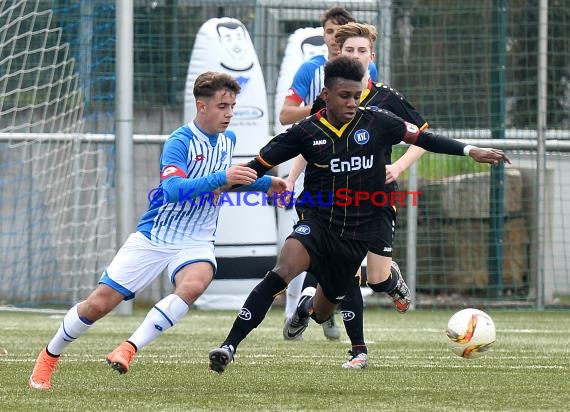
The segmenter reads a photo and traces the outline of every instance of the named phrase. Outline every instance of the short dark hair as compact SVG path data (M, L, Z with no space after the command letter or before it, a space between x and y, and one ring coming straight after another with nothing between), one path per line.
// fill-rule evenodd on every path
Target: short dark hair
M321 18L321 25L324 26L327 21L331 21L338 25L342 25L346 24L350 22L355 22L356 20L351 13L342 7L332 7L325 12Z
M241 88L238 82L231 76L229 74L209 71L199 75L195 81L193 89L194 98L205 97L212 97L217 91L225 89L232 92L237 95L240 92Z
M365 71L361 63L354 59L346 56L340 56L335 59L327 62L324 69L325 76L324 81L325 87L330 88L338 77L339 78L361 82L365 74Z

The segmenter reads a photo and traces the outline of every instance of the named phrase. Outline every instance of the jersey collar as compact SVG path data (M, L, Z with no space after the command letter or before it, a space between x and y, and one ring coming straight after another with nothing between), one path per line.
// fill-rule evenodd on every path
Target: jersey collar
M194 120L190 123L190 127L194 134L200 139L209 142L212 147L215 147L216 144L219 136L219 133L212 135L208 133L207 133L200 128L199 127Z
M339 129L336 128L331 124L328 121L322 114L327 110L322 110L317 113L317 119L330 130L338 137L342 137L341 136L351 122L345 124ZM366 98L370 93L373 86L373 82L369 78L367 86L363 91L360 98L360 102L366 99Z
M322 110L317 113L317 120L321 123L338 137L340 138L348 126L352 121L352 119L350 122L346 123L339 129L338 129L328 122L328 121L323 115L326 111L326 109Z

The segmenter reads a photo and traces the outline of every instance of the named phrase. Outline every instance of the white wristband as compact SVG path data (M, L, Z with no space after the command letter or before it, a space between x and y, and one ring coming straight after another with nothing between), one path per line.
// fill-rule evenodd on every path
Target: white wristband
M463 152L465 156L469 156L470 150L476 147L472 145L466 145L463 150Z

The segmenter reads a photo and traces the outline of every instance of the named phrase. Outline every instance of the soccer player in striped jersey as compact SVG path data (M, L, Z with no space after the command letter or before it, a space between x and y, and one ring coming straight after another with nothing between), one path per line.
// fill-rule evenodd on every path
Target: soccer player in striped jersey
M282 247L275 266L250 293L222 344L209 352L209 369L221 374L233 359L238 346L252 330L261 323L274 300L298 274L310 268L318 280L317 288L302 295L294 322L290 323L288 330L292 335L303 333L312 317L319 324L329 319L337 305L344 297L379 228L377 207L372 200L373 194L385 191L385 154L388 147L404 141L434 152L463 156L468 155L478 162L494 164L510 161L501 150L477 148L446 137L422 131L416 126L383 109L359 107L365 70L359 62L349 57L341 56L325 65L325 86L322 96L327 105L325 109L295 124L285 132L274 137L249 164L260 176L275 166L301 154L308 161L304 190L300 196L301 202L295 204L301 219ZM389 272L391 259L386 259L384 270ZM372 289L378 283L370 283ZM349 196L338 196L339 192ZM367 193L370 201L365 200Z
M75 305L68 311L56 333L39 355L29 380L30 389L50 390L52 374L64 349L91 328L95 322L113 310L120 302L134 298L135 294L149 284L165 269L174 287L174 292L157 302L128 340L122 343L107 356L108 364L120 373L126 373L136 353L182 319L192 304L208 287L216 271L216 260L214 254L214 242L219 209L213 200L213 192L235 185L248 185L253 190L280 192L286 185L282 179L271 177L257 178L256 172L248 166L230 164L237 137L228 129L240 87L236 80L224 73L207 72L197 76L193 92L196 99L197 114L193 120L174 131L164 144L159 166L160 185L149 193L149 207L140 220L136 232L130 235L102 275L97 286L85 300Z
M297 71L285 98L280 113L280 122L284 125L291 124L302 119L310 114L313 103L323 89L324 83L324 65L328 60L332 60L340 55L340 51L335 39L335 34L339 27L355 20L351 13L341 7L332 7L325 12L321 18L321 22L324 33L324 38L328 51L328 56L316 56L302 64ZM302 274L287 287L285 313L286 317L292 316L297 306L302 291L305 274ZM322 324L325 337L329 339L340 339L340 334L333 315L330 319ZM298 193L302 192L304 175L300 169L290 189ZM376 81L377 77L377 68L371 60L368 64L369 77ZM290 339L284 331L283 336L286 340ZM302 158L295 160L301 162ZM294 223L298 220L294 218ZM313 278L309 274L309 279ZM302 338L298 335L297 339Z

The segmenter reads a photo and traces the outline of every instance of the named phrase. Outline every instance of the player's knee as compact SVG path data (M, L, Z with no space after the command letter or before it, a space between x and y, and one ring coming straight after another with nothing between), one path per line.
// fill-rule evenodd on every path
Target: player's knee
M92 298L90 297L79 305L78 309L78 313L80 317L87 319L92 322L94 322L100 319L112 311L117 305L110 301L100 298Z
M389 277L390 273L390 260L386 264L380 265L377 267L371 268L367 271L366 280L369 287L371 283L380 283L384 281Z
M276 274L287 283L291 281L301 273L303 272L305 268L299 267L295 262L291 262L280 260L274 268L267 273L272 273Z
M204 293L211 281L201 280L189 280L179 285L175 288L175 292L184 299L187 303L191 304L193 302Z

